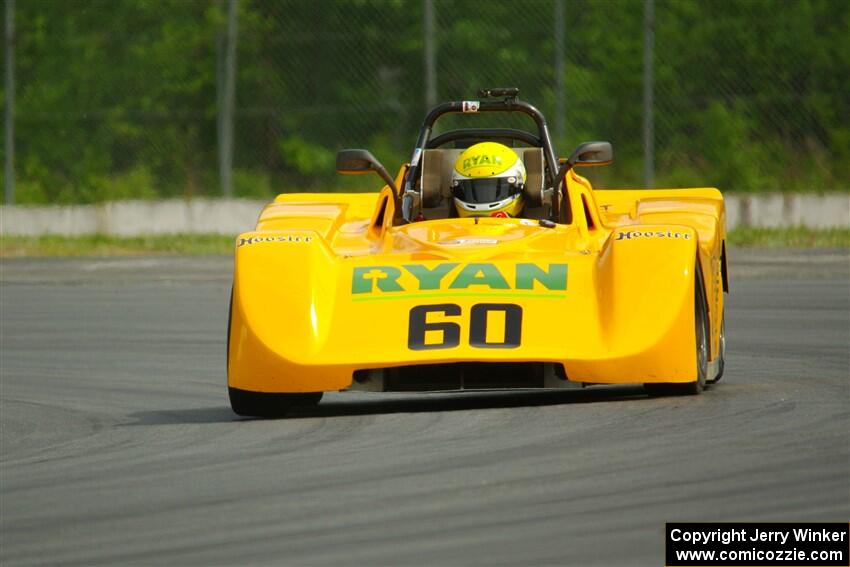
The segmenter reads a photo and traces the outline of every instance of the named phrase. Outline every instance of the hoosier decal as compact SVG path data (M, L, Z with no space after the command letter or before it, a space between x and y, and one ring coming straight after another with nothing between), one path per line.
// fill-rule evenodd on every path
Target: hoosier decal
M238 247L257 243L272 242L299 243L308 243L312 241L313 236L291 235L278 235L274 236L260 236L245 238L239 238Z
M679 238L687 240L691 238L691 233L673 232L668 230L666 231L627 231L618 233L615 240L624 240L646 238L670 238L679 239Z

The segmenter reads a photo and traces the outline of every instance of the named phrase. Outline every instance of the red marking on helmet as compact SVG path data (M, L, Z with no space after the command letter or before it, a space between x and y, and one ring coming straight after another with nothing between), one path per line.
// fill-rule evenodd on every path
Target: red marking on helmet
M509 214L503 211L499 211L491 213L490 217L503 218L510 218Z

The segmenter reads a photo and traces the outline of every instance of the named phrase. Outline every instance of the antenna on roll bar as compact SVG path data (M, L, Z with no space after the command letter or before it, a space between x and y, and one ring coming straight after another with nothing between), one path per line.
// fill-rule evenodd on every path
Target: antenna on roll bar
M478 93L478 97L483 98L491 98L506 97L516 99L519 94L519 88L512 87L510 88L501 88L479 89Z

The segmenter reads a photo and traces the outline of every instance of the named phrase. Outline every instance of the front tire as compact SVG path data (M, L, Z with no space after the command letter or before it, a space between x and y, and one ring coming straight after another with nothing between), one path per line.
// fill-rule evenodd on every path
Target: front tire
M322 398L324 392L294 393L267 393L242 390L228 386L229 398L232 410L240 416L261 417L279 417L284 415L291 409L295 407L309 407L317 405ZM233 287L231 291L227 331L227 367L229 373L229 361L230 339L232 323L233 299Z
M710 334L709 321L701 270L697 262L695 280L695 326L697 370L697 378L694 382L678 383L644 383L645 392L652 396L681 395L696 395L702 392L706 384L709 365L709 338Z
M290 410L297 407L309 407L317 405L323 396L323 392L297 393L273 393L253 392L230 387L228 389L231 406L234 412L240 416L261 417L280 417L284 415Z

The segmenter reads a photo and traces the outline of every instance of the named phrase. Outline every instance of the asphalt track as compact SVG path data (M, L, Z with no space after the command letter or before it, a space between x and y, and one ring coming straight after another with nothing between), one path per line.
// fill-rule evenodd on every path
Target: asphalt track
M228 258L163 258L58 260L0 259L0 443L0 564L147 564L538 565L661 565L664 521L849 521L850 512L850 259L845 251L732 251L726 377L700 397L651 399L638 386L554 392L436 394L330 394L317 409L280 420L244 420L231 413L225 397L224 335L231 266Z

